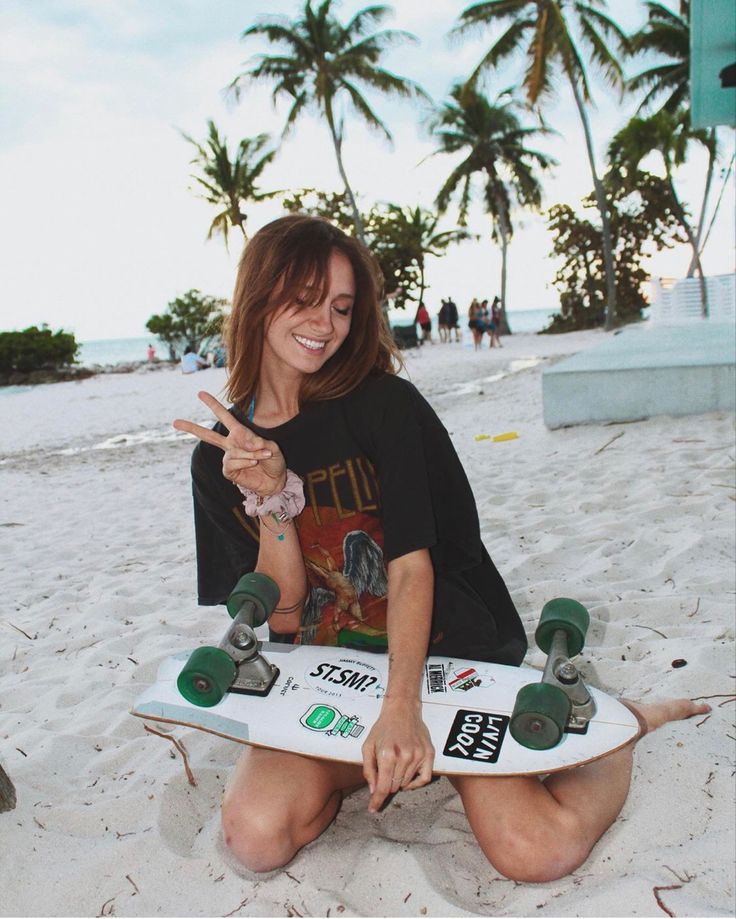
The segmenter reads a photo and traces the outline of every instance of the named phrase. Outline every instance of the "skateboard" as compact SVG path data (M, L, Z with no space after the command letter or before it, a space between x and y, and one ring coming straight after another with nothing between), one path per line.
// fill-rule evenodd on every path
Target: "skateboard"
M133 716L199 729L237 742L356 764L362 763L361 747L380 711L388 677L388 655L349 647L280 644L260 641L254 629L265 623L280 598L277 584L260 572L242 576L226 603L233 620L219 647L205 647L171 656L160 664L156 681L133 704ZM527 666L517 667L438 656L426 658L422 690L423 717L436 751L433 771L437 774L472 774L495 775L545 774L585 764L616 751L639 737L640 726L630 709L599 690L586 685L571 659L581 651L590 619L587 610L574 600L559 598L545 605L534 637L547 656L544 673Z

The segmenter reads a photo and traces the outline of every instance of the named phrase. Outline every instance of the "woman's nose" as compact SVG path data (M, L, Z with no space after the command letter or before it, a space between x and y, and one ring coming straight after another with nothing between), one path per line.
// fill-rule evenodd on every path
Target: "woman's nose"
M324 303L316 305L311 311L310 316L310 324L314 329L327 330L332 330L332 310L331 305L327 300Z

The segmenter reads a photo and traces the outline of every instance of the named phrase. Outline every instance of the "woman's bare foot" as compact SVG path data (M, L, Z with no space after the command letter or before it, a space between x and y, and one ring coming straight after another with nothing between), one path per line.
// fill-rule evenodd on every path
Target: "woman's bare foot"
M623 704L631 710L639 722L642 730L640 737L672 721L684 720L696 715L706 714L711 711L711 706L705 703L692 701L688 699L681 698L677 699L668 699L652 703L633 703L627 700L621 700Z

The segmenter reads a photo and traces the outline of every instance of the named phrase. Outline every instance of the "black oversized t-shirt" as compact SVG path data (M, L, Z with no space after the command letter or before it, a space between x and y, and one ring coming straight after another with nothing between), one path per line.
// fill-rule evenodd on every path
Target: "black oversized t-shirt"
M387 562L421 548L429 549L436 577L429 653L514 664L520 663L527 647L524 631L508 591L482 543L474 497L450 438L431 407L411 383L388 373L371 376L346 397L306 405L297 416L277 428L265 429L249 424L256 433L279 444L289 468L303 478L306 508L295 521L305 562L309 589L300 631L293 639L304 643L351 644L351 635L378 642L386 634ZM257 566L259 524L245 515L239 490L221 476L222 451L202 442L195 448L192 465L200 605L222 604L239 577ZM235 409L231 410L242 423L248 423Z

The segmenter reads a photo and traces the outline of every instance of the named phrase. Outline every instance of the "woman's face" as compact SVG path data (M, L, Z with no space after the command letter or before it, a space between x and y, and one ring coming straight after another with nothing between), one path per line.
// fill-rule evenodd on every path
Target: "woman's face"
M352 266L348 258L337 250L333 250L328 261L328 282L326 294L322 301L313 307L304 307L300 297L297 303L288 303L276 310L266 325L263 360L269 369L284 371L288 369L301 374L311 374L316 372L339 350L350 330L355 293L355 281Z

